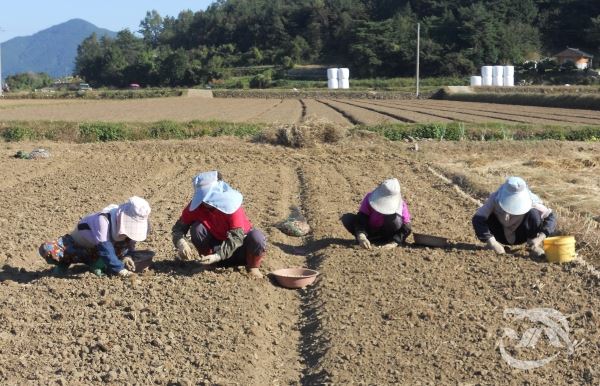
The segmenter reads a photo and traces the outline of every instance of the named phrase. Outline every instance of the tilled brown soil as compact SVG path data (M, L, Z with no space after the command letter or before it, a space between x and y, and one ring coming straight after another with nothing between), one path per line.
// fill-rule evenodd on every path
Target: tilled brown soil
M429 100L416 100L316 99L306 98L302 99L202 98L174 97L132 100L0 100L0 120L30 120L33 116L44 120L71 121L153 122L166 119L177 121L206 120L218 120L232 122L257 122L287 124L300 122L309 118L324 119L343 125L358 124L372 125L387 122L427 123L456 121L474 123L500 122L570 126L595 125L600 114L594 111L462 102Z
M408 147L375 139L300 150L253 144L230 138L81 145L50 143L19 143L18 147L48 146L54 155L49 160L28 161L8 158L16 151L16 144L0 148L2 179L0 186L0 232L5 243L0 253L0 349L0 382L4 384L194 384L198 383L241 384L390 383L419 384L462 383L477 384L520 383L536 384L599 383L599 284L578 267L553 265L529 259L521 249L501 258L480 248L469 225L475 205L429 173L426 166L408 154ZM245 205L252 221L269 235L269 252L263 271L301 264L321 270L317 285L296 292L275 286L269 279L253 280L239 269L206 270L195 264L184 265L174 262L174 250L170 243L170 228L191 196L191 178L196 172L215 168L222 171L226 179L245 194ZM158 252L153 269L131 280L94 277L77 269L67 278L52 277L36 252L39 242L68 232L80 216L135 194L148 198L152 206L153 237L143 245ZM358 249L338 221L342 212L355 211L363 195L384 177L398 176L414 217L414 230L449 237L454 247L443 250L410 246L391 251ZM553 308L566 315L570 328L569 340L580 342L571 356L542 337L535 348L513 348L510 355L538 359L558 353L557 359L540 369L525 371L510 367L502 358L497 346L503 337L505 327L517 328L502 314L506 308ZM301 240L283 235L274 225L287 216L294 205L300 206L314 231Z

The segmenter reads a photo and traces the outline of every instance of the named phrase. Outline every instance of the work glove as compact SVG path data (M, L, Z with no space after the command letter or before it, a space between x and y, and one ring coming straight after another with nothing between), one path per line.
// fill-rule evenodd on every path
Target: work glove
M536 258L540 258L544 256L545 252L543 248L543 241L545 240L546 236L543 232L540 232L536 237L528 240L527 242L531 255Z
M122 269L116 274L120 277L129 277L133 275L134 273L126 269Z
M133 260L130 256L126 256L122 261L123 262L126 269L133 272L135 271L135 264Z
M505 253L505 249L503 245L498 242L494 237L489 238L486 243L488 248L489 249L494 251L498 254L503 254Z
M182 238L178 241L176 245L178 252L178 256L180 260L188 261L194 259L194 257L192 249L189 245L186 240Z
M202 256L200 257L199 262L204 265L209 265L218 262L222 260L221 256L218 254L215 253L213 254Z
M365 249L369 250L373 249L372 248L371 244L367 237L365 233L359 233L357 236L357 241L360 246Z
M396 241L392 241L392 242L379 246L378 248L382 250L391 250L399 246L399 245Z

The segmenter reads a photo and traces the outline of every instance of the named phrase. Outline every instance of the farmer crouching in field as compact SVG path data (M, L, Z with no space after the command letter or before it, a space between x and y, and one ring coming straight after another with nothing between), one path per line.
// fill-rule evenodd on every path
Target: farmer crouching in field
M208 265L226 260L228 264L245 265L251 275L258 278L262 277L259 268L266 250L266 240L264 234L259 230L253 227L246 214L242 205L243 198L242 194L232 188L220 178L220 174L216 170L197 175L193 180L195 192L192 200L184 209L181 216L172 229L172 240L178 251L178 257L183 260L195 260L194 252L184 237L190 230L192 242L200 256L199 260L201 264Z
M526 243L533 257L540 257L544 256L543 243L544 239L554 233L556 226L556 218L552 210L543 205L539 197L530 191L525 181L519 177L509 177L506 181L496 192L492 193L482 207L478 209L472 220L475 232L479 240L486 243L488 248L500 254L506 253L503 245L517 245Z
M70 264L81 263L87 264L92 272L101 277L104 272L125 277L130 276L135 268L133 260L126 255L134 250L136 242L145 240L148 235L150 207L147 201L134 195L121 205L111 205L96 213L87 216L80 220L72 232L59 238L55 241L43 243L39 249L39 254L49 263L55 265L54 273L65 274Z
M365 249L372 249L371 242L383 244L383 248L390 249L405 243L407 237L411 232L411 217L406 202L402 199L399 181L394 178L383 181L375 190L366 194L361 203L357 214L346 213L341 218L342 223L347 230L356 237L358 244Z

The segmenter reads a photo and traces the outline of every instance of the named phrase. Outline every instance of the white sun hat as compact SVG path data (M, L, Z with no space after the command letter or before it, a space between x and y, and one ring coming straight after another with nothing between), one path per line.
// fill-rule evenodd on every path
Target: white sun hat
M135 241L142 241L146 239L148 232L149 217L151 210L149 203L144 199L137 196L133 196L124 203L115 208L110 211L111 217L113 223L117 234L124 235Z
M497 195L497 201L500 207L506 212L511 215L522 215L528 212L533 206L533 199L532 194L528 188L526 183L522 178L513 176L508 178L504 184L499 189Z
M384 180L372 193L369 198L369 203L373 209L382 214L387 215L393 214L398 212L402 203L402 199L400 185L399 181L395 178Z

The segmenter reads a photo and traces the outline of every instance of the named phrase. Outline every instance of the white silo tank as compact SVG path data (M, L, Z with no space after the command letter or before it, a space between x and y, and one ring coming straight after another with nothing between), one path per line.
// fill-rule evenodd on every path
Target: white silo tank
M473 76L471 77L471 81L470 83L472 87L477 87L482 86L483 83L482 78L481 76Z

